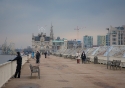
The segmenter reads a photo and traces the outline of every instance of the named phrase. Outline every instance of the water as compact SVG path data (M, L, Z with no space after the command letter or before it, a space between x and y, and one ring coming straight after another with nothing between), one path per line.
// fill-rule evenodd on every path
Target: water
M0 50L0 54L2 54L2 50Z
M0 55L0 64L2 64L6 62L11 59L13 59L17 56L15 55Z

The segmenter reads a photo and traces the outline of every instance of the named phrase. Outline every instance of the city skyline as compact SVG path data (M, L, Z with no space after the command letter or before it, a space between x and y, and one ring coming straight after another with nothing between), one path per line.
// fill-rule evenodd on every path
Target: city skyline
M36 0L38 1L30 0L26 0L28 1L23 0L19 1L15 0L1 0L0 3L0 45L2 45L7 37L7 41L8 43L12 42L15 43L15 47L18 48L24 48L28 46L32 46L32 34L33 32L35 36L36 35L40 32L39 29L41 28L46 30L44 30L48 35L50 34L50 30L51 24L52 22L54 34L55 39L57 37L66 38L70 40L73 39L77 39L77 30L73 30L78 26L79 30L79 39L82 40L85 35L93 36L93 45L97 44L97 35L106 35L107 31L106 28L110 28L110 25L114 27L125 25L125 9L124 11L125 5L125 0L41 0Z

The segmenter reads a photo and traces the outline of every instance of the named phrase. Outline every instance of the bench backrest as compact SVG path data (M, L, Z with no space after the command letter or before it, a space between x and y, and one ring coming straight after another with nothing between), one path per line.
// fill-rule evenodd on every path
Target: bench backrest
M33 71L33 67L30 63L30 67L31 73Z
M122 60L113 60L112 63L113 65L118 66L120 65L121 61Z
M32 66L30 63L30 69L32 73L40 72L39 71L39 67L37 66Z
M116 66L119 66L121 62L121 60L117 60L116 62Z
M112 63L113 64L115 65L117 61L118 60L113 60Z

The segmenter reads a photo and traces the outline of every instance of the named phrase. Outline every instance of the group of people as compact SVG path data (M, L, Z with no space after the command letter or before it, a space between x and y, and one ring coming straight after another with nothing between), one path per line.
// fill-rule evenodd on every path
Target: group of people
M8 60L11 61L15 61L16 60L17 61L17 65L14 77L17 78L17 77L20 78L21 70L22 62L22 58L19 51L18 53L17 51L17 57L12 60ZM79 52L79 50L76 54L77 59L76 57L77 61L77 63L80 63L80 59L82 59L82 63L85 63L86 59L86 56L84 50L81 55ZM37 50L36 55L36 63L40 63L40 56L41 56L39 52ZM44 54L46 59L46 57L47 53L49 55L46 51ZM32 56L34 59L34 53L33 51Z
M22 63L22 58L20 52L17 52L17 57L16 57L12 60L8 60L11 61L17 61L16 72L15 70L14 78L18 78L16 77L20 78L21 71ZM40 63L40 58L41 56L39 52L37 51L35 56L35 54L33 51L31 55L32 58L36 57L36 62L37 64ZM44 54L46 59L47 55L47 54L50 55L46 52Z
M82 63L85 63L86 59L86 55L84 51L83 51L81 55L79 52L79 50L76 54L77 63L80 63L80 60L82 60Z
M34 52L32 52L32 56L30 56L34 59L35 56L36 58L36 63L39 63L40 62L40 58L41 56L38 50L36 53L36 57L34 54ZM49 57L49 52L48 51L46 52L46 50L44 53L46 59L48 54Z

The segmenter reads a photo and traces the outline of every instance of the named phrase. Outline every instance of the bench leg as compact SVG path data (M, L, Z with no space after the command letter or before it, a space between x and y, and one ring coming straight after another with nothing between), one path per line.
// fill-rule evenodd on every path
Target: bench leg
M32 76L32 71L31 73L31 78Z
M40 72L38 72L38 76L40 80Z
M38 74L39 80L40 78L40 70L39 68Z

